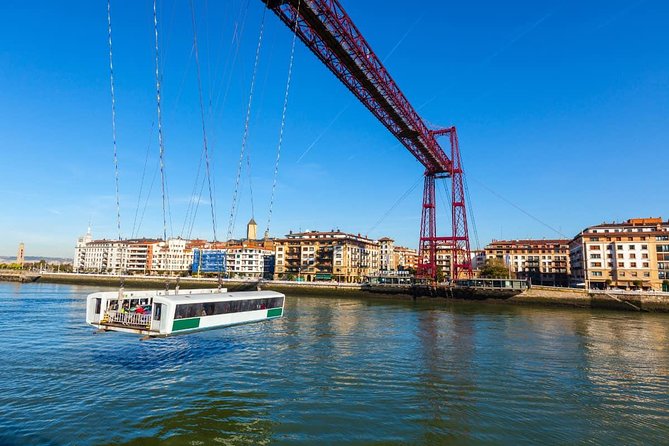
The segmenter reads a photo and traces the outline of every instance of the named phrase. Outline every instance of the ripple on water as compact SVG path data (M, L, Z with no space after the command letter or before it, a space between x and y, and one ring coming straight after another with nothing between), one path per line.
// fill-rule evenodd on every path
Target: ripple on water
M415 304L403 302L368 302L352 299L288 298L285 316L275 321L139 343L136 336L121 334L96 335L84 323L85 296L93 289L49 284L0 285L0 445L49 444L115 445L188 444L246 445L265 444L612 444L616 443L659 444L669 436L669 325L666 316L500 306Z

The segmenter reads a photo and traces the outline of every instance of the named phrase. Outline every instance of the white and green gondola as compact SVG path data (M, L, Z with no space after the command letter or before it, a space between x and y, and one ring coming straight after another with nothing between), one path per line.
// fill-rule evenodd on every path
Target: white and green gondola
M218 289L183 290L98 292L87 296L86 322L101 330L127 332L153 337L161 337L227 327L233 325L256 322L278 318L283 315L285 295L272 291L254 291L234 292Z

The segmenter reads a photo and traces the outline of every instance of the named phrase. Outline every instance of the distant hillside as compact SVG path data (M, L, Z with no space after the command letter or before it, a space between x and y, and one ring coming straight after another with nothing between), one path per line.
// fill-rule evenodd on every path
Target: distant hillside
M32 256L26 256L25 261L30 263L33 262L39 262L40 260L44 260L48 263L72 263L73 259L71 258L48 257ZM16 260L16 256L0 256L0 263L14 263Z

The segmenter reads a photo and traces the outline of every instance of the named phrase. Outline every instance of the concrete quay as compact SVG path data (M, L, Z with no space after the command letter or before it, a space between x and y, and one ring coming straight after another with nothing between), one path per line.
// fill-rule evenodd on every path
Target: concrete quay
M281 292L290 295L302 295L327 297L380 298L407 300L425 300L437 298L444 298L450 301L472 301L521 305L534 305L589 308L630 311L669 312L669 293L610 290L605 291L539 286L533 286L521 292L504 290L484 290L453 288L442 286L435 287L411 285L375 286L330 282L308 282L222 279L221 286L231 291L255 290L259 288ZM218 279L212 278L141 276L114 276L98 274L43 273L33 280L42 282L119 287L122 280L125 288L135 288L174 289L177 283L183 288L210 288L218 286ZM1 274L0 280L5 280Z
M13 282L22 282L20 283L34 282L40 278L40 274L37 274L28 272L12 270L0 270L0 281Z

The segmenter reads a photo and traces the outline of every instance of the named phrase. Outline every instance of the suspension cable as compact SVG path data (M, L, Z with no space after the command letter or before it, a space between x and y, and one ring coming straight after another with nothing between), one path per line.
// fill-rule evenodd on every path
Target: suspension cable
M193 29L193 42L195 54L195 58L197 73L200 111L201 117L203 140L203 147L205 162L211 213L214 242L217 242L215 207L214 198L212 188L210 170L210 164L206 131L205 120L205 112L202 89L201 72L197 39L197 27L193 0L190 0Z
M162 131L161 100L161 88L159 68L159 38L158 31L157 8L157 0L153 0L153 7L154 28L155 40L155 69L156 89L157 111L157 122L160 156L160 169L161 177L162 199L163 225L163 240L167 240L167 229L166 206L165 176L164 155L164 147Z
M376 229L395 209L402 201L414 191L420 182L423 178L423 174L417 178L417 179L393 204L376 222L367 232L367 234L372 234Z
M159 171L159 166L156 166L149 187L149 189L145 198L143 207L140 216L139 220L137 224L136 235L138 235L142 225L143 221L148 205L152 192L156 179L157 175Z
M183 236L187 226L191 227L194 222L201 199L201 195L204 184L204 177L202 183L202 187L200 187L200 173L202 169L202 165L204 160L204 152L202 152L197 167L197 169L192 191L189 198L186 212L180 235ZM197 197L195 204L193 200L195 197Z
M259 59L262 43L266 10L268 8L263 8L263 12L261 22L252 75L249 97L246 113L244 130L239 160L236 177L228 228L227 238L230 239L234 230L237 208L237 200L239 189L239 185L245 150L248 138L250 115Z
M468 209L468 214L471 218L472 224L476 245L476 250L480 250L480 245L475 216L472 201L470 196L467 182L467 178L463 171L464 190L465 190L466 197ZM462 160L461 163L462 166Z
M149 140L147 144L146 152L145 157L145 162L143 168L137 200L133 221L132 229L131 234L131 238L134 238L136 234L136 230L139 231L139 227L137 225L137 220L139 212L141 200L143 194L145 182L148 163L150 155L151 143L153 139L153 132L155 124L155 120L151 125L151 128L149 134Z
M111 0L107 0L108 33L109 53L110 86L111 96L112 133L113 145L113 153L115 173L115 191L117 218L118 239L121 240L121 227L120 204L119 179L119 173L116 136L116 122L115 99L114 81L113 58L112 33L111 10Z
M547 228L564 238L569 238L559 230L553 227L527 211L522 208L507 198L503 196L497 192L480 181L472 178L474 181L494 195L524 214Z
M301 0L298 1L295 17L295 23L293 29L293 36L292 40L289 65L284 98L277 150L271 194L269 208L267 225L265 234L269 234L275 196L282 143L285 125L287 108L294 61L295 48Z

